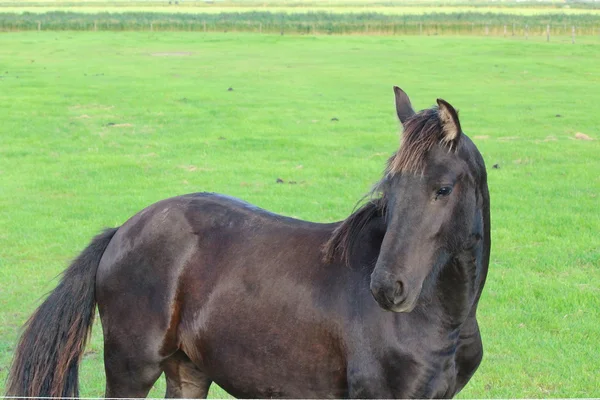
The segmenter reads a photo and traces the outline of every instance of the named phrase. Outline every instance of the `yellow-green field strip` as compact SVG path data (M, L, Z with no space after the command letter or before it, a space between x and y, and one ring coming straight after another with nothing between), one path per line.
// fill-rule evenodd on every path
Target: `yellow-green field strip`
M532 16L545 14L556 15L594 15L600 17L600 9L584 9L545 7L541 8L511 7L489 7L443 6L437 7L415 6L350 6L346 7L324 6L299 6L295 7L277 6L267 6L263 7L258 5L246 6L195 5L187 6L177 5L153 6L146 6L135 3L130 6L114 6L110 5L104 6L89 5L75 6L58 6L54 5L42 6L0 6L0 13L43 13L53 11L59 11L83 13L99 13L103 12L114 13L139 12L147 13L169 13L178 14L182 13L203 14L236 13L261 11L290 14L295 13L321 12L345 14L350 13L374 13L390 15L422 15L436 13L452 14L473 12L481 13L519 15Z

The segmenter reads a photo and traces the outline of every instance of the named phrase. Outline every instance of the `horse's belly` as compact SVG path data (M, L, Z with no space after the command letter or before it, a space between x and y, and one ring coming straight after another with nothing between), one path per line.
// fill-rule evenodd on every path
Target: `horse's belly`
M207 304L195 313L196 321L186 326L195 327L183 332L183 351L208 374L211 379L236 397L258 397L262 398L277 397L343 397L347 394L346 371L346 362L340 337L337 333L335 321L320 314L317 308L308 304L310 298L297 294L303 290L300 286L295 293L288 292L283 296L281 291L270 288L254 288L263 294L249 294L231 282L227 289L210 295Z

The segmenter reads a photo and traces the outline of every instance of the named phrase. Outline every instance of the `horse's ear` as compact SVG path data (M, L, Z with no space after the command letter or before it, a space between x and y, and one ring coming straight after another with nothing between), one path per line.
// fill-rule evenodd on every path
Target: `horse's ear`
M412 107L410 100L407 95L403 90L396 86L394 86L395 100L397 115L403 125L406 121L406 120L415 114L415 112Z
M461 133L461 128L459 119L457 111L449 103L442 99L437 98L437 102L439 109L439 117L441 122L442 130L442 140L448 143L451 143L455 145L459 141Z

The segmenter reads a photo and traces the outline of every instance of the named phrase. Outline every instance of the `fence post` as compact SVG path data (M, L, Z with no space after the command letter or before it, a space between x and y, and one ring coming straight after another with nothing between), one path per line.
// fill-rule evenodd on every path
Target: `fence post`
M97 31L97 21L94 21L94 31Z
M485 29L485 35L488 36L489 36L489 26L490 25L486 24Z
M262 33L262 21L259 25L259 33Z
M526 24L525 27L525 37L527 41L528 39L528 24Z
M572 26L572 44L576 43L575 42L575 26Z
M504 28L504 37L506 37L507 31L507 27L505 23Z
M151 22L150 25L150 31L153 31L153 22Z
M419 22L419 35L422 35L422 22Z
M38 31L41 31L41 21L38 21L37 28Z
M206 21L203 21L203 32L206 32Z
M548 24L546 28L547 43L548 41L549 43L550 35L550 25Z
M512 26L512 35L514 38L515 34L515 23L513 23Z

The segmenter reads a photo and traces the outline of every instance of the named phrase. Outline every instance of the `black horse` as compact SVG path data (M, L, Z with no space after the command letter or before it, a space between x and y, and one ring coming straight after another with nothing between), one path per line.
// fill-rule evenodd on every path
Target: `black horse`
M462 132L457 113L451 105L438 98L436 107L415 113L406 94L395 86L397 113L404 128L401 148L390 158L384 175L367 202L344 221L327 224L312 223L276 215L236 199L211 193L190 194L161 201L138 213L121 226L98 235L65 272L60 283L29 320L16 351L8 383L8 396L78 396L78 367L97 304L103 326L107 397L144 397L163 371L167 377L167 397L205 397L212 381L238 397L320 397L403 398L451 397L461 390L475 372L482 358L482 344L475 314L488 269L490 246L489 196L484 162L474 143Z

